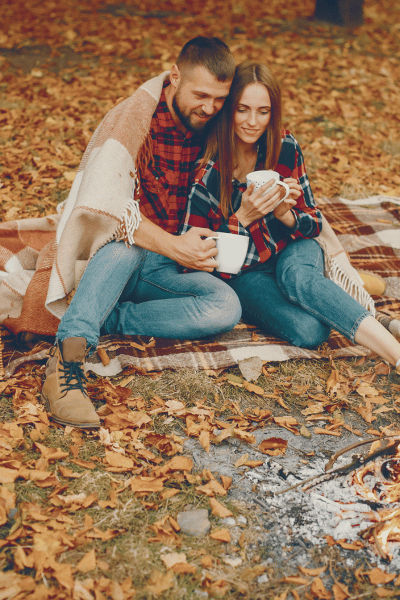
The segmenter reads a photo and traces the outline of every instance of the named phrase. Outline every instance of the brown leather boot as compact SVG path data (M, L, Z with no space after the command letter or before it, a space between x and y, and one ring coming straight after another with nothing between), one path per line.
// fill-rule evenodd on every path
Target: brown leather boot
M63 425L67 425L79 428L96 428L100 426L100 420L88 396L86 386L87 379L85 373L86 339L81 337L68 338L53 348L46 367L46 378L42 387L42 399L48 412L54 421Z

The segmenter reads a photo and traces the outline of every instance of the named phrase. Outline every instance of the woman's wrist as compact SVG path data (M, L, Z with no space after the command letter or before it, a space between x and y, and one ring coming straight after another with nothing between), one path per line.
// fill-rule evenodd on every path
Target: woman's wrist
M287 227L291 229L293 229L296 225L297 221L295 216L292 210L288 210L288 211L283 214L283 215L276 217L279 220Z
M247 227L252 221L247 218L249 217L246 217L245 211L242 210L242 207L240 207L235 213L236 217L243 227Z

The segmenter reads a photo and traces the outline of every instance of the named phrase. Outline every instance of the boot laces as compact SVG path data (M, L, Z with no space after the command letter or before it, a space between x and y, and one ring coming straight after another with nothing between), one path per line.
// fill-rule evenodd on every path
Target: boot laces
M68 392L72 390L80 390L84 395L88 396L87 392L86 387L87 378L83 369L82 363L76 362L67 362L63 361L60 365L62 369L62 377L64 381L61 385L61 390L63 397Z

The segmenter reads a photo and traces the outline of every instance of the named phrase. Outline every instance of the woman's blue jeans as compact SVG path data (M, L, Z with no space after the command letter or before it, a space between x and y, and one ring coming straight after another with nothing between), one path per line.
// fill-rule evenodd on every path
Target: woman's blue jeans
M322 249L314 239L294 240L280 253L254 269L247 271L228 281L229 285L235 290L241 302L244 321L255 324L276 337L285 339L297 347L314 348L328 339L332 327L352 341L361 321L370 314L367 310L337 285L324 276L324 262Z
M122 242L113 241L100 249L90 261L67 311L61 320L57 334L57 341L72 337L84 337L90 346L97 346L100 334L146 335L167 338L195 339L231 330L241 318L241 307L236 293L225 283L209 273L198 271L190 273L180 273L177 264L173 260L135 246L129 248Z

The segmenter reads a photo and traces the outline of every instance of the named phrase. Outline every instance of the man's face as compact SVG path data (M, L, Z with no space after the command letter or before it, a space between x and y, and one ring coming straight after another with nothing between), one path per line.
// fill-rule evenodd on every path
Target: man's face
M196 132L201 131L210 120L211 118L215 116L222 107L225 99L229 92L231 80L221 82L203 66L198 66L185 70L181 74L175 65L176 72L171 71L171 82L175 89L175 93L172 102L172 106L177 116L186 129Z

